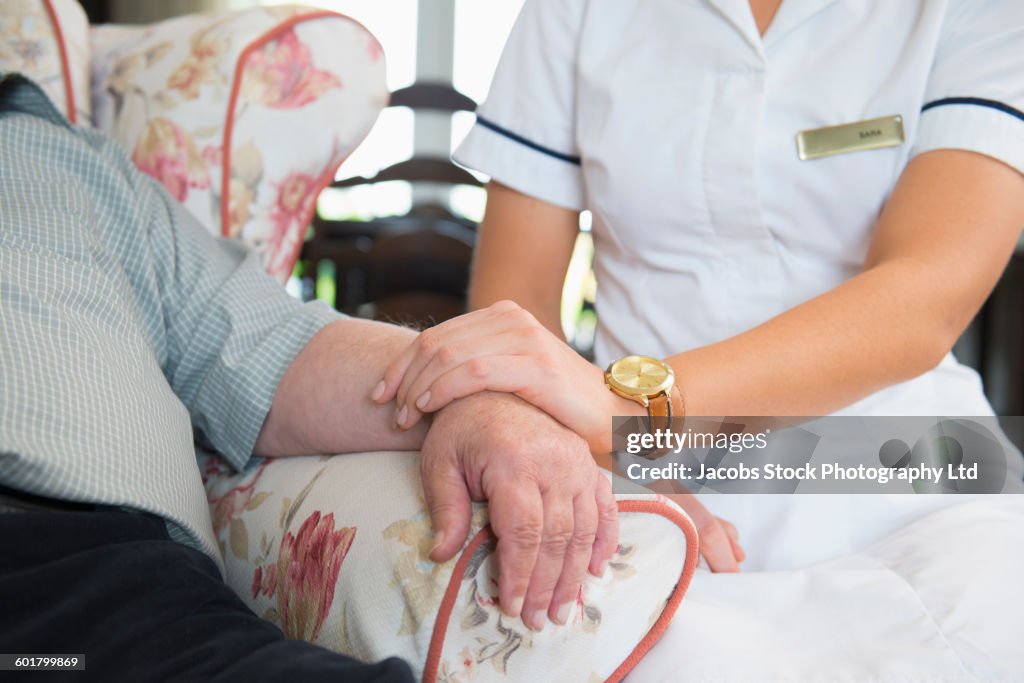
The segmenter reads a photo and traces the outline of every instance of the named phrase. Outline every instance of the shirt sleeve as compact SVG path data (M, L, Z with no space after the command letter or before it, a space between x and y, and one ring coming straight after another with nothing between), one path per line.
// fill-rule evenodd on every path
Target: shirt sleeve
M582 210L584 202L580 154L576 142L576 57L583 10L582 0L526 0L503 52L487 100L478 108L476 123L454 156L455 160L523 193L566 208Z
M925 98L912 155L943 148L970 150L995 158L1024 173L1024 3L1017 0L961 0L951 3L942 31L926 89Z
M283 373L316 332L329 323L344 317L321 302L304 304L289 296L282 287L264 272L258 256L238 243L213 238L181 205L166 194L157 182L139 173L140 193L150 208L147 245L152 264L151 288L162 312L162 341L156 345L161 352L163 370L175 394L189 410L193 427L236 467L242 468L249 459Z

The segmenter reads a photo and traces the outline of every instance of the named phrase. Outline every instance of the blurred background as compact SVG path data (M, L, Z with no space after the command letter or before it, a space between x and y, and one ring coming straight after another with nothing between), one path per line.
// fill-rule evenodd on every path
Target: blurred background
M386 55L391 102L362 146L341 166L334 186L323 191L298 268L288 287L296 297L322 299L348 313L419 326L434 324L465 310L464 298L476 228L485 208L484 178L452 165L449 156L473 123L473 108L486 98L491 77L523 0L304 0L302 4L337 11L357 19L379 38ZM1024 415L1024 241L994 293L955 348L959 359L981 371L991 401L1000 415ZM591 269L590 217L585 211L580 220L581 230L563 294L562 320L567 339L584 355L590 355L596 321L594 302L596 287ZM93 23L148 23L187 13L279 4L273 0L81 0ZM1024 435L1013 435L1020 444Z

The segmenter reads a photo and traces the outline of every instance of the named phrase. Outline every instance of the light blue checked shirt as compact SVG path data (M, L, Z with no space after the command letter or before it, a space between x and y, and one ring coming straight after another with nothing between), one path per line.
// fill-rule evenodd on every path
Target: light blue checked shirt
M0 75L0 483L22 491L65 500L102 503L152 512L166 519L171 537L200 548L221 563L195 456L193 430L200 433L236 467L245 465L271 403L276 386L287 365L322 326L341 317L323 304L300 304L264 273L256 257L236 244L215 240L152 179L137 171L116 143L97 132L69 125L35 84L16 74Z

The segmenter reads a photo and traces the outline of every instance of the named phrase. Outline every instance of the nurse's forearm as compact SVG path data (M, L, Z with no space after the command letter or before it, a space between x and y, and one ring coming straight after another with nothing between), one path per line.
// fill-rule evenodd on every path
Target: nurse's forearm
M945 150L923 154L908 165L880 219L863 273L833 290L733 338L671 357L690 415L819 415L834 411L891 384L910 379L934 367L949 350L993 288L1014 247L1024 221L1024 176L995 160L968 152Z
M675 370L689 415L790 415L809 416L827 414L852 403L884 387L920 375L938 364L956 337L922 306L927 297L918 265L908 264L884 264L859 276L828 293L791 310L750 331L724 341L679 354L667 359Z
M565 337L561 328L560 308L562 289L578 232L579 213L528 196L491 180L487 187L487 212L479 229L468 296L469 310L478 310L505 299L513 300L531 312L544 327L561 339Z

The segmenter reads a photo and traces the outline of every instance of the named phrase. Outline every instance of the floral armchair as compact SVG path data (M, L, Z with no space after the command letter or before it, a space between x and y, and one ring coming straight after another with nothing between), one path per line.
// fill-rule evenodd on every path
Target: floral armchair
M241 239L261 252L268 271L283 282L291 273L321 189L332 180L339 165L365 137L387 99L380 43L359 24L341 15L293 6L263 8L221 15L189 15L144 28L101 26L91 29L92 60L91 81L93 122L128 148L140 169L160 180L171 194L190 209L213 232Z

